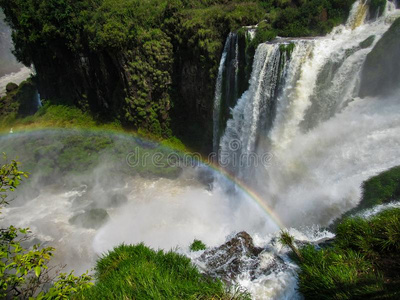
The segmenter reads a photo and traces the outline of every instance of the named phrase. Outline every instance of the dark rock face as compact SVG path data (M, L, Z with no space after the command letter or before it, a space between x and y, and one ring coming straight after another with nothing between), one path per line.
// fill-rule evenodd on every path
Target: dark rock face
M89 109L105 116L118 115L122 106L122 102L118 100L129 95L130 91L127 79L128 75L125 71L124 67L124 58L117 54L109 55L106 51L94 54L87 53L79 55L63 50L58 50L56 58L50 59L55 53L44 53L33 56L33 62L37 71L38 88L42 98L65 104L73 104L84 109Z
M400 19L397 19L368 55L363 67L361 78L360 93L360 97L389 95L394 89L400 88L400 61L398 58L400 51Z
M174 130L176 132L196 148L203 152L208 152L212 146L212 125L213 101L213 95L215 87L214 77L210 76L210 67L205 66L188 57L180 61L174 74L174 84L178 92L174 98L175 106L172 115Z

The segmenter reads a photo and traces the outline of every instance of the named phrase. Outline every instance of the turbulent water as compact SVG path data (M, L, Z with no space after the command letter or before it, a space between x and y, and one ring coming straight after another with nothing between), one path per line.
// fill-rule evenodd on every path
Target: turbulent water
M219 164L236 178L237 182L204 166L184 169L178 179L156 178L147 176L127 175L113 168L115 149L98 161L96 167L83 175L53 176L51 185L34 176L29 184L3 212L4 222L23 227L29 226L36 235L37 240L57 248L56 262L67 263L69 268L81 272L92 267L97 257L120 243L135 243L142 242L155 248L175 249L190 256L201 270L204 264L199 260L200 253L189 253L188 247L194 239L200 239L210 247L220 246L234 233L245 230L253 236L256 245L265 249L255 262L247 262L255 268L244 268L233 282L247 289L255 299L295 299L300 297L296 291L296 267L287 256L287 250L276 240L279 230L277 223L283 223L298 240L315 242L332 237L332 233L319 230L349 209L356 206L360 198L362 181L400 163L400 91L393 91L392 95L381 98L358 98L360 72L366 57L399 13L390 1L382 17L368 20L362 2L356 2L347 23L337 27L325 37L301 39L280 39L260 45L255 54L249 88L243 95L237 95L237 38L233 33L228 37L222 57L216 86L214 118L214 150L220 150ZM39 159L37 171L43 173L51 160L79 162L83 154L68 158L63 143L44 131L34 135L27 133L22 137L10 134L0 140L0 150L5 152L13 140L17 149L34 152L34 157ZM70 219L94 207L107 211L109 218L100 228L88 229ZM221 101L226 87L232 98L239 98L232 109L226 127L221 125ZM54 141L30 149L28 137L35 141L46 138ZM130 150L129 145L116 160L122 162ZM216 178L211 189L208 184L210 172ZM52 156L43 156L52 146ZM117 199L118 205L110 205L111 199ZM60 132L61 137L67 134L69 141L71 133ZM365 218L377 212L364 212ZM370 43L362 43L372 36Z

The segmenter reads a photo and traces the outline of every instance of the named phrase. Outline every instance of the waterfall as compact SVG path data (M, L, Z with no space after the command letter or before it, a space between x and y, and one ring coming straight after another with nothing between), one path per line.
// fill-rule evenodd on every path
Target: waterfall
M357 1L353 6L347 23L334 28L327 36L309 39L280 39L259 45L255 54L249 89L243 94L232 111L232 117L227 122L226 129L220 140L221 156L219 161L220 165L251 186L278 215L290 226L313 224L326 225L341 214L356 205L361 195L360 187L363 181L381 171L400 164L400 156L397 149L400 144L400 121L397 113L400 109L396 96L379 99L360 99L358 95L360 75L365 58L400 13L390 1L381 17L366 21L367 7L364 1ZM256 160L267 153L273 159L267 164L257 164Z
M247 83L249 74L247 74L246 69L248 63L246 59L246 43L251 40L253 29L246 29L245 35L240 36L236 33L230 33L227 38L221 58L218 73L215 90L213 117L213 149L216 154L219 150L219 141L224 132L226 123L230 115L230 110L235 106L240 95L248 88Z
M238 170L243 170L244 167L239 160L245 160L250 159L262 132L267 130L271 127L276 105L276 97L282 82L286 77L292 65L287 61L291 59L281 44L261 44L257 50L255 56L249 90L244 93L232 111L233 118L228 121L226 131L220 142L221 153L220 158L220 164L228 168L238 175Z
M222 97L223 81L223 75L226 67L226 63L228 54L232 47L232 41L237 39L235 34L230 33L226 41L223 52L221 58L219 67L215 90L214 102L213 119L213 150L218 152L217 145L219 137L220 122L221 106ZM236 58L237 56L236 54L232 55ZM234 48L236 51L236 46Z

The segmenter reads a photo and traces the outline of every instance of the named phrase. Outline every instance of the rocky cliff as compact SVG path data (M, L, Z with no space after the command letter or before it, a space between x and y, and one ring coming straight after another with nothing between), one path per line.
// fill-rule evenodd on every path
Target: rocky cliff
M400 87L399 83L400 81L400 61L398 58L400 51L400 18L394 22L390 28L379 41L368 55L364 65L361 78L360 93L360 97L387 95Z

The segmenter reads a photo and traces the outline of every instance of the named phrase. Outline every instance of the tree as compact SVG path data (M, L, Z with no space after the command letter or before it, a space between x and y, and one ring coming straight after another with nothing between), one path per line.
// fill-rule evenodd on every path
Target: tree
M45 284L52 283L57 275L56 270L47 266L47 264L51 258L55 249L52 247L41 248L39 244L34 245L30 248L26 249L22 246L23 242L29 240L29 228L18 228L11 226L7 228L0 228L0 298L13 298L32 299L36 296L36 299L68 299L73 293L78 293L92 285L90 276L86 273L78 277L72 273L59 275L53 285L48 291L44 291ZM4 158L5 164L0 167L0 209L9 203L6 200L8 194L17 188L23 178L28 178L28 173L19 170L19 163L14 160L8 163L5 155ZM52 278L51 273L56 273Z

